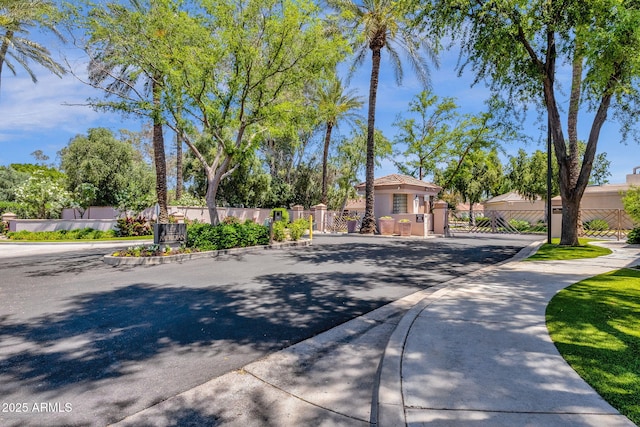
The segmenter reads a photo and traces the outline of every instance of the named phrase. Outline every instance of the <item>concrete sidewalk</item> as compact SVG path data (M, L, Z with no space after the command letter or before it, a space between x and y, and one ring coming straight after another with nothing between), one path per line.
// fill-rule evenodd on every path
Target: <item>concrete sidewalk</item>
M402 319L392 335L386 348L381 367L377 421L379 426L611 426L630 426L634 425L607 403L573 371L560 355L549 337L545 322L545 310L550 299L560 290L580 280L612 270L638 264L640 260L640 247L618 243L604 243L615 252L607 257L573 261L519 262L515 259L450 282L414 306Z

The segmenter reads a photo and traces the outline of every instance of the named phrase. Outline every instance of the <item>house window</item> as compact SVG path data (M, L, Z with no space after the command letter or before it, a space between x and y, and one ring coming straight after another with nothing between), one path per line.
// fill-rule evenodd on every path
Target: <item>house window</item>
M402 214L407 213L407 194L394 194L393 197L393 209L392 214Z

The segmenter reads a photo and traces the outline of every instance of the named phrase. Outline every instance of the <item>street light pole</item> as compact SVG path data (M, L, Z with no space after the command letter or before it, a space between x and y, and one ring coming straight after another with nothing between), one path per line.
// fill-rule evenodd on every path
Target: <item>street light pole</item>
M552 239L552 234L551 230L552 224L552 211L551 198L552 176L551 144L551 123L549 114L548 112L547 135L547 243L551 245Z

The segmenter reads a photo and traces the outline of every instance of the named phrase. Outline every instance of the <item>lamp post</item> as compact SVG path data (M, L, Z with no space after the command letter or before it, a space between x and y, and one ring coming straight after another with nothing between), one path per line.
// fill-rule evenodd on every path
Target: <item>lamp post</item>
M548 113L547 136L547 207L547 243L551 245L552 239L552 235L551 231L552 223L552 213L551 198L552 176L551 144L551 123L549 113Z

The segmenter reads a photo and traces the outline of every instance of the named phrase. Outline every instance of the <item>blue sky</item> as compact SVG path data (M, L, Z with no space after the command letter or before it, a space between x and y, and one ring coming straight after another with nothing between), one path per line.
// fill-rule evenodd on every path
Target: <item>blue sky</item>
M27 73L19 69L15 78L7 69L3 71L0 92L0 164L35 162L30 153L40 149L50 157L50 161L56 161L56 152L68 144L69 140L93 127L105 127L117 131L121 129L140 130L141 120L127 118L117 114L99 113L83 105L89 97L101 97L100 92L84 84L71 74L60 78L34 66L39 82L33 85ZM441 65L439 69L432 68L433 92L440 97L455 97L462 113L478 113L484 109L484 102L490 94L484 85L471 86L472 76L468 74L459 78L455 69L458 53L453 51L441 56ZM412 75L409 69L405 70L405 79L402 86L396 86L391 67L383 62L378 97L376 125L389 139L393 139L396 130L392 125L399 113L405 111L410 100L423 89ZM631 173L633 168L640 165L640 148L636 142L621 144L617 123L610 121L604 125L599 144L598 152L606 152L611 163L609 183L620 183L625 181L625 175ZM77 74L84 75L86 60L79 50L52 39L45 39L43 43L49 47L55 57L66 57ZM530 152L545 148L538 127L535 123L536 113L531 111L524 131L533 141L526 144L513 143L503 146L508 154L514 154L521 147ZM366 101L371 63L365 62L363 66L351 79L351 85ZM376 177L397 172L391 161L385 161L376 171ZM579 138L586 139L589 121L584 115ZM366 102L361 114L366 117ZM344 126L340 129L346 134L349 130Z

